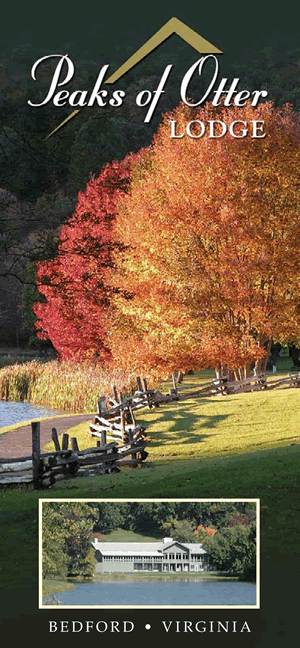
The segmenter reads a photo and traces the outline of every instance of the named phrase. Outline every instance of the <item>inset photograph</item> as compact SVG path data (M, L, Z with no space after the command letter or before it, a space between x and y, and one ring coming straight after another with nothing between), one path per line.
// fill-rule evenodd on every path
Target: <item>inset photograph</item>
M182 500L159 499L139 500L40 500L39 520L40 530L40 561L39 600L41 608L61 607L66 608L142 608L146 607L161 608L259 608L259 499Z

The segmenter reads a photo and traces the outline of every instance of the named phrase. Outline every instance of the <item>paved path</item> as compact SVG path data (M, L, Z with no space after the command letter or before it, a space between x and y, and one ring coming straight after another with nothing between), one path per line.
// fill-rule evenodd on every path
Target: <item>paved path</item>
M32 440L31 425L26 425L22 427L0 435L0 457L7 458L5 457L16 458L32 454ZM94 416L93 414L83 414L79 415L73 415L62 417L57 417L47 420L41 419L40 433L41 447L41 451L47 443L51 442L51 432L53 427L55 427L59 436L68 429L84 421L92 421Z

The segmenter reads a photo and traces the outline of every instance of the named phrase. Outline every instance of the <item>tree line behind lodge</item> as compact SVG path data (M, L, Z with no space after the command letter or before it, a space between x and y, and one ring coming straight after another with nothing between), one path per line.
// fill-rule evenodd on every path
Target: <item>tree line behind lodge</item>
M201 542L210 555L210 562L214 565L214 569L249 580L256 580L256 515L255 504L248 502L224 503L168 502L154 503L144 502L110 503L98 502L86 504L75 503L44 502L42 520L43 552L43 578L93 577L95 560L91 544L92 538L96 536L100 540L115 529L150 535L158 539L167 535L180 542Z

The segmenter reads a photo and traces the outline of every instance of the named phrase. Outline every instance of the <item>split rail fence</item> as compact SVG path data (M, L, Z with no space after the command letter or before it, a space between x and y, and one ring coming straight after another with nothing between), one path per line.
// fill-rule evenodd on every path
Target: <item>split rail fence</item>
M54 485L56 481L82 476L113 473L119 472L121 467L125 465L137 466L142 464L149 455L145 449L147 444L145 428L141 425L137 425L134 414L134 410L147 405L152 408L152 404L144 390L147 386L145 381L143 386L138 379L138 384L141 390L130 397L122 398L113 387L114 399L109 399L110 408L106 408L106 397L102 396L98 403L98 413L90 427L91 438L96 438L96 445L80 451L76 437L71 438L71 445L69 449L69 434L63 434L61 446L55 427L52 431L52 438L55 448L55 452L41 453L40 444L40 422L31 422L32 436L32 455L16 458L0 458L0 486L18 485L26 483L32 484L34 489L41 489L48 488Z
M270 390L280 387L287 388L296 387L300 387L300 372L296 373L291 373L276 380L269 380L265 374L254 375L242 380L229 381L227 377L216 378L209 382L202 383L200 388L198 384L182 385L174 372L172 376L173 386L170 390L169 394L165 395L157 391L153 399L153 405L157 405L175 400L185 400L192 397L204 397L218 395L224 396L236 393L240 393L253 391Z
M55 448L55 452L40 453L40 422L31 422L32 436L32 455L17 458L0 458L0 486L18 485L24 483L32 484L34 489L50 488L57 481L84 475L118 473L123 465L137 466L142 464L149 455L144 448L147 444L145 427L137 424L134 412L141 408L155 408L165 403L184 400L194 397L204 397L216 395L222 395L278 388L300 387L300 372L267 382L267 377L263 374L252 376L243 380L229 382L226 377L215 379L202 385L192 384L185 386L181 385L181 372L172 374L173 386L167 395L157 390L148 388L146 379L137 378L137 390L130 396L123 397L113 386L113 397L101 396L98 402L98 411L89 427L91 438L96 440L97 445L80 451L76 437L71 438L71 445L69 449L69 434L63 434L61 446L55 427L52 431L52 438Z

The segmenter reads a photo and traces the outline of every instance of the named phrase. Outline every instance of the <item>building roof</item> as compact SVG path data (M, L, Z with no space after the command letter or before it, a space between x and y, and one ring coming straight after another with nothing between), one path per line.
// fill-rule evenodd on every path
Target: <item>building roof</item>
M100 552L104 556L108 555L112 556L123 555L133 555L142 554L145 556L161 556L164 550L174 545L174 549L178 545L187 549L193 554L203 554L208 553L203 549L203 545L199 543L184 543L175 541L170 538L168 542L143 542L100 542L95 538L94 542L92 542L93 547Z

